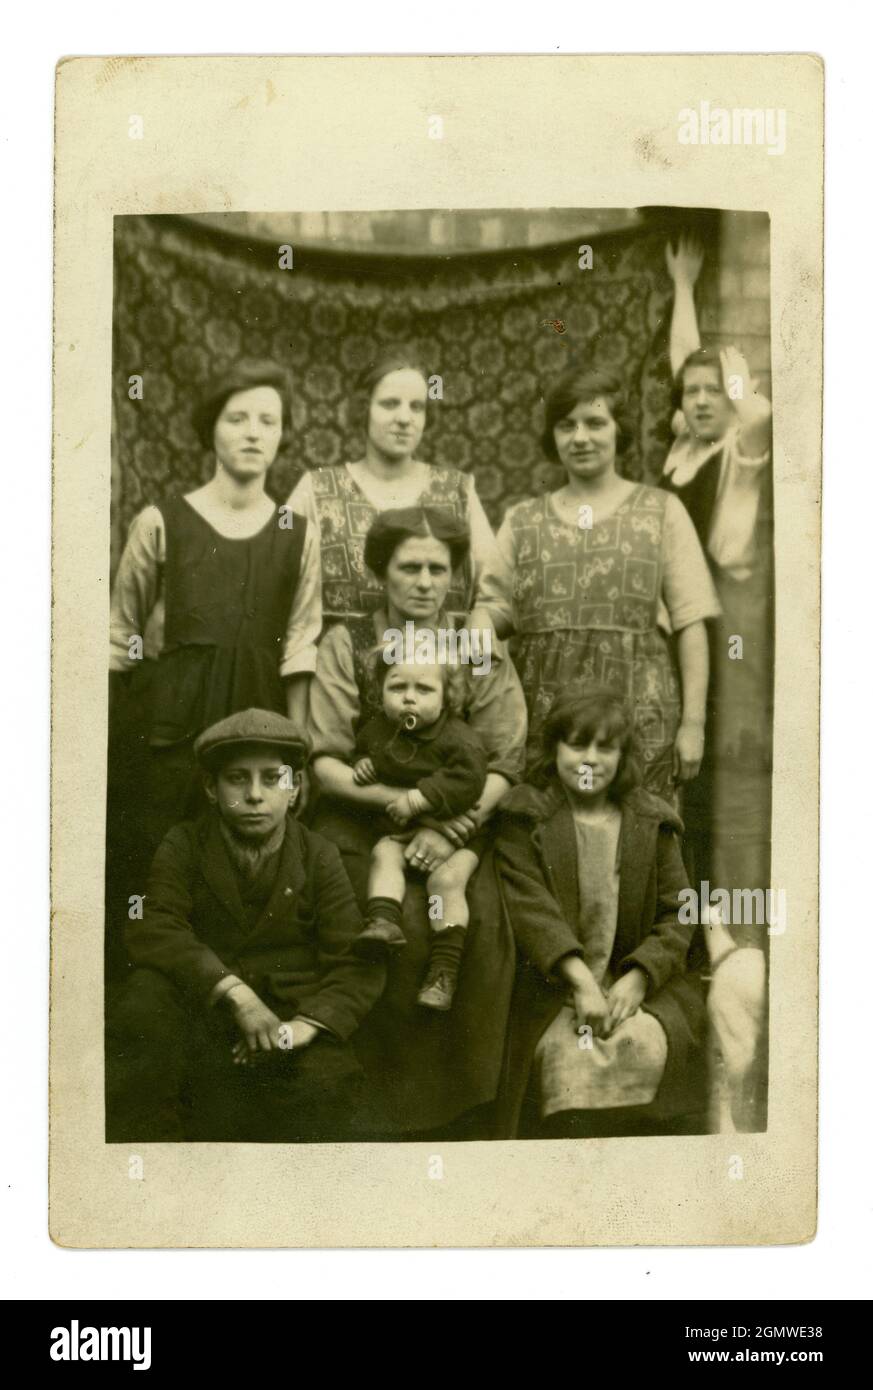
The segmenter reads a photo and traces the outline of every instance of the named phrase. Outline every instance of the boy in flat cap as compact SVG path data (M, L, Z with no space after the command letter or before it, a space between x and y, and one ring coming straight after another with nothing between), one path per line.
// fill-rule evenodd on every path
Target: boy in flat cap
M350 949L363 923L337 848L291 817L307 752L305 739L292 722L274 712L252 709L228 717L200 734L194 751L205 772L210 809L200 820L179 824L166 835L154 859L142 906L142 918L127 923L126 942L134 969L109 1017L109 1140L164 1141L180 1139L323 1142L366 1137L361 1109L362 1074L348 1040L384 988L384 966L358 960Z

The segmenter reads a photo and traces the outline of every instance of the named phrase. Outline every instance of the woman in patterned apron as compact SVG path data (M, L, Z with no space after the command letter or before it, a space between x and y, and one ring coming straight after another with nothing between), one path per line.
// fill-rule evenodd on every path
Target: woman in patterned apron
M384 354L365 371L358 384L359 409L366 433L366 447L363 459L305 473L288 499L293 510L305 516L321 535L324 628L335 622L368 618L384 603L383 586L364 564L364 541L374 517L385 510L423 506L470 530L470 557L455 577L446 601L447 613L467 616L484 566L499 564L494 536L477 494L473 477L456 469L422 462L415 457L426 423L429 373L406 352L395 351Z
M705 619L717 616L720 608L695 529L680 501L661 490L627 480L618 473L617 459L629 443L628 413L621 381L612 372L572 369L562 375L547 394L542 445L547 456L565 467L566 483L552 493L516 504L508 511L497 537L502 567L484 574L478 598L500 636L515 632L514 657L528 705L531 734L534 740L556 695L573 679L619 692L633 712L635 737L643 759L645 787L671 801L678 783L695 777L703 754L708 664Z

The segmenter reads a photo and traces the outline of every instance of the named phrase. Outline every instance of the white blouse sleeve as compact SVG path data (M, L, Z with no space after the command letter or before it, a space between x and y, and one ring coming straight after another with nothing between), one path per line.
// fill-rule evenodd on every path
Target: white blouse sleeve
M515 541L510 519L507 513L497 533L492 560L485 567L480 580L476 602L489 612L493 621L499 620L507 627L514 626L513 581L515 565Z
M669 629L675 633L695 622L720 616L721 608L709 568L694 525L685 507L675 495L668 493L664 517L662 585L662 598L669 620Z
M312 673L316 670L317 643L322 625L321 567L320 544L315 527L308 522L302 551L298 579L288 621L280 666L281 677L288 677Z
M320 539L320 530L318 514L312 483L312 475L310 471L306 471L298 481L288 499L287 505L295 512L305 517L314 531L316 536Z
M502 562L494 533L475 488L475 481L472 475L467 475L467 489L468 513L471 543L471 556L473 571L473 604L481 602L480 592L483 576L488 570L500 573Z
M355 675L353 650L349 630L341 623L328 628L319 646L315 675L310 685L308 730L311 740L311 760L323 756L330 756L346 762L350 761L355 751L355 728L360 714L361 702Z
M163 615L154 611L161 606L161 572L167 554L162 514L156 506L148 506L132 522L113 588L110 607L110 671L129 672L132 668L130 637L140 637L144 644L159 649L163 646Z

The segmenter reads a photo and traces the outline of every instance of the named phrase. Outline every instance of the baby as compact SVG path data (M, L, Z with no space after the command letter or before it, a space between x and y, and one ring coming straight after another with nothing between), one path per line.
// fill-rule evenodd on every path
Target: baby
M416 855L408 865L403 850L416 831L404 832L404 826L424 815L443 822L471 812L482 793L486 776L486 756L468 725L449 708L456 672L445 663L381 664L382 712L365 724L358 734L354 778L359 785L379 783L404 790L388 803L371 856L365 929L357 939L356 952L368 959L380 958L406 944L401 927L407 868L424 869L432 916L428 969L418 997L419 1005L438 1010L451 1009L469 918L465 887L478 864L478 853L469 843L431 871L424 855Z

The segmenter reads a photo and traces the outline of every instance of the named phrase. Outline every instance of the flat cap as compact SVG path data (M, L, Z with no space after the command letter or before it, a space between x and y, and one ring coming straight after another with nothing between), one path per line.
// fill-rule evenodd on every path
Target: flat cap
M202 765L209 768L231 748L244 745L278 748L289 764L302 765L309 753L309 743L307 737L292 721L275 712L255 708L251 708L232 715L212 725L199 735L194 744L195 756Z

